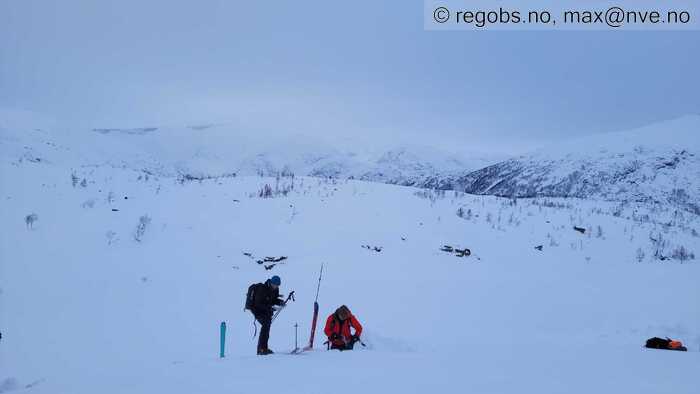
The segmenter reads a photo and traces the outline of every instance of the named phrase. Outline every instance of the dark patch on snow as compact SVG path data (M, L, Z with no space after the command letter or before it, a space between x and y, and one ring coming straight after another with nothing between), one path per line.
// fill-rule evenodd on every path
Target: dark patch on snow
M99 133L104 134L117 133L133 135L144 135L158 130L158 127L145 127L143 128L130 128L126 129L118 128L94 128L93 131Z
M441 251L453 254L458 257L468 257L472 254L470 249L468 248L462 248L462 249L448 245L443 245L440 249Z
M199 131L208 129L217 126L214 124L203 124L201 125L194 125L186 126L189 128L193 130Z
M243 252L243 255L249 258L254 261L259 265L263 265L266 270L270 270L277 265L282 264L286 264L283 262L289 258L286 256L281 256L277 257L267 256L262 259L255 258L252 253L248 252ZM272 264L266 264L264 263L274 263Z
M272 262L277 263L287 259L287 256L282 256L278 257L265 257L264 260L266 262Z

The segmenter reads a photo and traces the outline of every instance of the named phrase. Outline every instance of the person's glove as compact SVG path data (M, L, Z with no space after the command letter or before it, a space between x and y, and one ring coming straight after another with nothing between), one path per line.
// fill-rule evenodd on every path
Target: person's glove
M353 335L351 338L352 342L356 342L360 341L360 337L357 335Z
M340 335L336 334L337 333L333 333L333 335L332 333L329 339L332 341L335 341L339 339L340 339Z

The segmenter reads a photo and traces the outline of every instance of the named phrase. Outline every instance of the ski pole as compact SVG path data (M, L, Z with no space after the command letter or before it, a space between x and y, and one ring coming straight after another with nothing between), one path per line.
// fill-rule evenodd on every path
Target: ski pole
M287 298L284 302L282 306L276 311L271 320L272 323L286 306L287 302L291 299L293 301L295 301L294 294L296 293L293 291L291 291Z

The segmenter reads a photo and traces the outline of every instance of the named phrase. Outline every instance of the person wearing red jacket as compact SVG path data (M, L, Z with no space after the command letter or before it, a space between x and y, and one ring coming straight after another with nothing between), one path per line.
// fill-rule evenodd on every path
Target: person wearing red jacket
M331 349L346 350L352 350L356 342L360 341L360 336L363 330L362 326L353 314L352 314L347 306L342 305L332 314L328 316L324 331L328 339ZM354 329L354 333L351 332L351 328Z

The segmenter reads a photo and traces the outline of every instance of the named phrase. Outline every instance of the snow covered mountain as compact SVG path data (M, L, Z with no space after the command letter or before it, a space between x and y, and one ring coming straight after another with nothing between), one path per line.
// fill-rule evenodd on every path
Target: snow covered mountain
M100 128L88 130L59 127L33 114L0 111L0 152L19 161L48 161L69 168L108 166L135 170L153 176L199 179L236 175L272 176L294 174L298 176L331 177L339 179L352 179L444 190L458 190L473 194L486 194L507 197L574 197L626 202L633 201L671 206L700 215L700 116L690 116L630 131L602 134L555 144L527 154L505 160L503 155L476 153L451 153L430 147L404 146L383 149L368 147L339 147L330 142L299 135L268 138L259 133L239 130L230 125L209 124L180 127Z
M158 144L159 130L137 129L57 133L47 126L4 128L0 136L0 394L106 393L246 393L259 391L262 382L279 393L383 393L478 392L597 393L650 392L697 393L697 381L691 378L700 366L700 289L697 285L700 218L631 202L620 211L616 203L576 199L507 199L343 179L301 177L231 176L188 178L169 176L178 170L225 176L232 144L222 146L178 128L183 138L172 144ZM279 355L256 357L251 314L242 311L247 287L274 274L282 277L282 293L295 290L297 297L273 323L270 345ZM365 347L344 353L324 351L323 321L340 304L347 304L364 326ZM399 152L381 161L381 176L432 171L429 166L415 163L408 152ZM320 311L315 350L293 356L284 353L308 341L320 263L326 263L319 297ZM309 167L357 169L355 155L300 156ZM640 346L651 336L669 336L683 341L690 351L686 353L644 349ZM250 154L251 170L293 162L268 151L269 155ZM226 357L219 359L219 325L227 322ZM277 264L259 264L258 258L287 256ZM456 254L445 246L470 249L470 256Z
M67 128L36 121L32 114L0 111L0 147L6 156L14 155L18 158L48 160L70 167L101 166L128 168L154 175L177 177L205 178L232 174L273 176L292 173L299 176L347 178L410 186L452 189L454 180L468 170L475 170L503 159L504 155L462 152L458 154L425 146L364 147L360 142L344 146L302 135L267 137L263 133L238 129L232 125L217 124L177 127L102 128L86 129ZM56 151L71 151L68 156Z
M690 116L630 131L597 135L551 146L526 155L504 161L467 174L457 181L460 189L472 194L486 194L509 197L567 197L590 198L617 201L633 201L660 204L670 204L680 209L700 215L700 116Z

